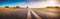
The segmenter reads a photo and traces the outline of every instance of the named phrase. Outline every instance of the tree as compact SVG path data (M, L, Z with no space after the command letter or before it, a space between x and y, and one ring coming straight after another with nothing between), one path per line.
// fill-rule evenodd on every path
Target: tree
M16 8L21 8L18 6L16 6Z
M5 6L5 8L9 8L9 6Z
M59 8L57 5L55 8Z
M30 8L28 6L25 8Z
M27 6L26 8L28 8Z
M46 8L55 8L53 6L49 6Z
M48 6L47 8L49 8Z

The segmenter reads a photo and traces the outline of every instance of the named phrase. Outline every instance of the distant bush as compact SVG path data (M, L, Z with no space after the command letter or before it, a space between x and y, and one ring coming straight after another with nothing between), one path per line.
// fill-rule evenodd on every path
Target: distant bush
M48 8L50 7L45 7Z
M18 6L16 6L16 8L21 8Z
M60 7L56 6L55 8L60 8Z
M27 6L26 8L28 8Z
M9 6L5 6L5 8L9 8Z
M60 7L56 6L55 7L51 6L49 6L45 8L60 8Z
M53 7L45 7L48 8L55 8Z

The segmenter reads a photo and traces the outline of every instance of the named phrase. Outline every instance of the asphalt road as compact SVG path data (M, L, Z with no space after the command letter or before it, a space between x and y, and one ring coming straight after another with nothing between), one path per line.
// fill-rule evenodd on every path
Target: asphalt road
M8 11L0 11L1 15L0 14L0 19L27 19L27 16L28 10L12 10Z
M60 19L60 12L58 11L53 11L49 10L51 11L47 10L33 10L35 13L39 15L40 18L41 16L41 19Z
M14 10L4 11L0 11L0 19L60 19L60 17L58 13L57 12L59 11L52 11L40 10L36 10L28 9L25 9L21 10Z

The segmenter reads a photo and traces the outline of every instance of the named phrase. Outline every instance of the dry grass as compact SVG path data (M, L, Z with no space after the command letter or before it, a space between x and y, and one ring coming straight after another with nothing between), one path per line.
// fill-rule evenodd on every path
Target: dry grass
M60 8L33 8L31 9L38 10L60 10Z
M60 10L60 8L46 8L43 10Z
M8 10L12 10L19 9L20 10L25 9L27 8L0 8L0 11Z
M13 10L13 8L0 8L0 11L7 10Z
M14 10L19 8L0 8L0 11L9 10Z

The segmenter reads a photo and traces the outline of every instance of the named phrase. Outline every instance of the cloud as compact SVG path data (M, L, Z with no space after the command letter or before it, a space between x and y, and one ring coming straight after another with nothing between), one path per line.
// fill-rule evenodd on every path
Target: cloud
M48 6L58 6L58 5L55 1L51 0L50 1L48 0L47 1L39 2L41 1L37 2L29 2L29 7L32 8L44 8Z

